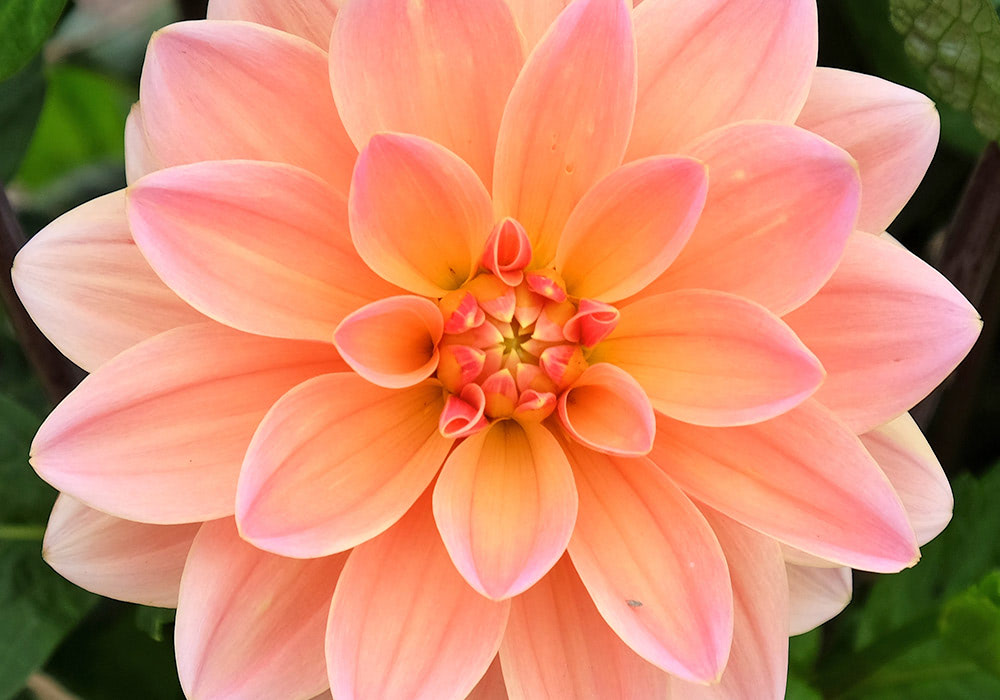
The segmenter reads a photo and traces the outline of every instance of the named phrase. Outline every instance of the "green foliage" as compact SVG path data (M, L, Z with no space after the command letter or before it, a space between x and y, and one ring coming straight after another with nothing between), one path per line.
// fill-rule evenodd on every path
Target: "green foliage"
M5 80L23 68L38 51L58 20L67 0L4 0L0 5L0 81Z
M971 112L974 125L988 139L1000 138L1000 21L990 0L890 0L892 25L905 37L904 48L913 61L926 71L929 86L932 93L954 107Z
M1000 677L1000 571L993 571L978 583L952 599L944 606L940 621L941 633L945 642L995 676Z
M165 631L168 626L173 624L175 619L176 610L172 609L142 606L139 606L136 611L136 625L138 629L149 635L149 637L155 641L160 642L165 639Z
M46 85L41 61L36 59L16 74L0 84L0 132L3 136L3 148L0 148L0 183L8 182L12 178L25 154L43 105Z

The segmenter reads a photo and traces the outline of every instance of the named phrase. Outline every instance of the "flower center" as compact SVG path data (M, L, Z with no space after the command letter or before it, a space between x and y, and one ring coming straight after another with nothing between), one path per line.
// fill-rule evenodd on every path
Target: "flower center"
M617 325L618 310L599 301L571 299L560 276L552 269L526 270L531 258L531 247L523 227L509 219L499 223L488 240L478 275L439 301L445 332L439 346L439 363L436 376L449 394L439 423L442 434L451 438L465 437L486 428L492 421L510 419L526 422L544 421L555 409L559 398L587 368L589 349L606 337Z

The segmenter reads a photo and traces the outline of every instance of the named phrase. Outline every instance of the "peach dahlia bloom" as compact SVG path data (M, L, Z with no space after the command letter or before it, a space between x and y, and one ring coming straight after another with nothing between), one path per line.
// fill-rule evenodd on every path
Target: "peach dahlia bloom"
M850 567L886 573L909 567L950 518L951 495L942 471L907 412L957 365L980 332L978 314L945 279L881 233L913 192L936 147L938 117L926 97L872 77L815 67L817 35L814 0L646 0L634 9L622 0L212 0L207 21L172 25L153 36L126 134L129 187L87 203L54 222L20 253L12 273L26 307L55 344L91 374L47 419L33 445L32 464L60 492L46 536L45 557L65 577L107 596L178 609L175 634L179 679L190 698L309 698L328 691L338 700L485 698L781 698L789 638L837 613L850 596Z

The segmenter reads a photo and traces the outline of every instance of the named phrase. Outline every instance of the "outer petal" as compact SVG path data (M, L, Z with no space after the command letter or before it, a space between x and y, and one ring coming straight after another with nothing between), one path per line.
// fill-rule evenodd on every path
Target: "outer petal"
M453 566L435 528L429 496L424 498L395 526L377 538L356 548L350 557L334 597L328 624L326 652L332 693L339 700L459 700L471 692L496 655L507 620L510 602L491 602L469 587Z
M892 221L912 195L927 169L936 149L939 133L939 118L933 102L923 94L872 76L830 68L817 68L814 73L808 99L796 123L820 135L848 151L858 162L864 189L857 228L873 233L881 232Z
M613 363L635 378L646 392L654 408L675 419L702 425L739 425L769 419L798 405L818 388L825 374L817 359L782 321L759 305L730 294L701 290L685 290L646 297L621 309L621 319L615 331L595 349L589 361Z
M140 104L151 156L164 167L206 160L245 159L285 162L305 168L326 179L337 192L346 197L357 152L342 126L328 85L327 54L308 41L271 28L244 22L213 21L178 23L158 31L149 44L140 84Z
M19 297L34 321L60 351L84 369L92 371L121 351L162 331L207 319L182 300L157 277L136 247L129 230L125 214L125 191L118 191L93 200L60 217L32 238L16 257L11 275Z
M732 292L759 303L780 315L808 300L832 274L854 225L861 190L855 163L845 151L802 129L778 124L753 122L720 129L690 147L689 152L706 163L710 173L709 197L694 233L674 264L642 294L650 294L682 288L704 288Z
M465 700L509 700L500 664L499 654L490 666L486 673Z
M378 388L351 372L319 376L300 385L281 398L262 421L247 452L238 487L236 515L242 536L257 546L286 556L315 557L346 550L379 534L399 519L423 492L441 466L452 443L438 434L438 418L443 406L441 385L431 381L401 391Z
M708 183L705 167L693 159L657 156L618 168L591 189L580 201L571 214L559 242L555 263L570 295L613 302L634 294L658 277L673 262L693 230L705 201Z
M546 573L562 555L572 533L577 513L577 497L572 471L561 448L548 429L538 424L524 424L505 419L460 443L446 462L434 490L434 515L443 540L456 567L474 589L493 599L503 599L522 593Z
M124 141L126 178L129 185L141 177L164 166L152 154L147 136L140 106L137 101L131 108L125 124Z
M813 0L647 0L634 12L639 61L639 81L636 117L627 160L660 153L673 153L704 132L741 120L766 119L792 123L805 100L816 59L818 37L816 4Z
M670 681L667 674L636 655L605 622L567 557L563 558L543 579L512 602L510 619L501 649L501 659L511 700L533 700L539 698L614 698L620 700L664 700L668 699Z
M426 139L398 134L379 134L371 140L360 156L354 175L350 203L350 220L353 239L359 253L372 270L387 280L417 294L440 297L462 285L475 273L493 222L489 195L473 171L454 154Z
M346 4L337 21L331 46L330 69L333 93L347 129L359 150L378 132L391 131L411 133L431 139L461 156L490 186L497 134L507 97L521 67L523 57L521 41L509 9L502 0L455 3L448 0L425 0L417 4L406 0L369 0Z
M733 630L732 592L724 556L709 525L688 498L646 459L619 459L601 455L567 441L564 445L572 463L580 496L580 512L569 550L573 563L606 622L637 654L670 673L695 682L716 680L726 664Z
M592 449L609 454L633 457L647 454L651 448L655 432L655 420L649 400L641 387L628 373L609 363L600 363L588 367L572 386L559 397L558 414L563 427L576 440Z
M926 439L913 419L907 413L861 436L861 441L879 464L898 494L916 534L918 544L922 546L937 536L951 520L953 505L952 491L947 477Z
M972 347L983 325L977 312L943 276L911 253L890 241L863 234L852 235L843 259L830 281L814 298L784 319L819 358L829 375L815 397L830 408L857 433L866 432L908 410L945 379Z
M389 388L399 388L416 385L431 375L437 367L439 355L437 345L443 334L443 319L437 306L429 300L414 296L396 296L377 301L362 308L345 318L334 333L334 342L347 363L359 374L372 383Z
M517 22L518 28L524 40L526 49L530 52L546 32L555 19L573 0L507 0Z
M339 6L343 4L343 0L284 0L277 2L270 0L209 0L207 18L213 20L244 20L273 27L302 37L311 41L326 52L330 42L330 37Z
M186 697L252 700L269 700L276 697L313 697L327 687L322 649L324 629L329 603L347 555L307 560L287 559L263 552L240 539L231 518L205 524L195 540L182 579L174 637L179 677Z
M650 458L689 494L739 522L807 552L843 565L881 572L894 572L914 564L920 555L904 510L890 484L855 436L812 399L780 417L750 426L727 428L701 428L657 416L657 439Z
M61 575L81 587L101 595L144 605L163 607L176 607L181 575L192 542L201 524L172 525L168 526L143 524L120 519L90 508L63 493L58 497L50 516L42 548L45 561Z
M630 8L621 0L577 0L559 18L529 58L512 91L503 116L498 139L493 189L497 217L512 216L524 226L531 240L536 264L545 264L554 257L558 238L573 208L587 190L621 163L633 119L635 92L635 51Z
M788 633L793 636L807 632L830 620L844 609L852 598L852 573L849 567L810 567L788 563L787 568L790 608Z
M86 379L53 412L35 435L30 462L46 482L90 505L120 517L163 524L203 521L233 513L238 471L251 436L268 409L287 390L312 376L345 369L331 346L315 343L284 341L243 334L214 324L201 324L165 332L121 354Z
M788 620L789 596L788 583L779 546L772 539L749 530L718 513L706 509L705 515L719 539L725 554L732 580L735 611L733 645L727 665L719 683L711 685L695 685L678 680L673 683L676 697L686 700L727 700L749 698L784 698L788 663Z
M324 181L302 169L282 164L247 161L212 161L162 170L144 178L128 189L128 215L136 242L157 273L189 303L219 321L248 332L290 338L329 341L338 322L349 313L368 302L400 291L373 274L355 252L348 228L346 205Z

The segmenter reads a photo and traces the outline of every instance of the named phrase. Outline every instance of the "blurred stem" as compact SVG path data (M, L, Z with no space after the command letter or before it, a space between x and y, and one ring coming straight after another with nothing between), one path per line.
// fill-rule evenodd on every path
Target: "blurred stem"
M996 338L996 328L1000 315L1000 277L997 273L1000 256L1000 162L1000 149L994 141L986 147L968 183L948 231L939 267L941 271L979 310L985 325L979 341L948 383L939 388L913 410L914 417L928 432L940 460L948 468L958 464L968 431L975 398L987 372Z
M45 533L45 525L22 525L0 524L0 541L42 541Z
M4 190L0 186L0 264L4 271L0 279L0 296L21 347L35 370L50 400L54 403L61 401L82 379L84 373L60 353L32 322L14 290L10 272L15 255L26 244L26 239Z
M835 700L846 696L848 692L860 685L890 661L901 656L912 648L937 636L937 616L936 611L917 618L859 650L839 654L819 668L813 683L821 692L823 697L828 700Z

